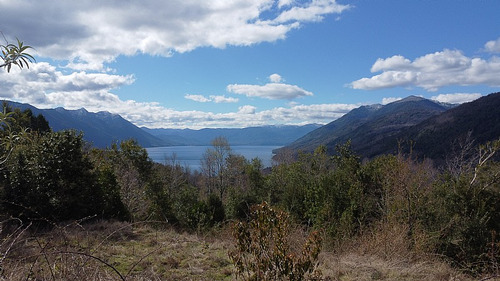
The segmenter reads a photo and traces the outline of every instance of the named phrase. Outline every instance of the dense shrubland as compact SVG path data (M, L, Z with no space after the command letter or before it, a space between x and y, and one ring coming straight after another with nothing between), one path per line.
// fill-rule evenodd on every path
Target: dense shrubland
M335 155L328 155L325 147L321 146L312 153L301 153L296 160L279 154L277 163L270 169L264 169L259 159L248 159L232 153L230 146L224 138L216 138L203 157L201 171L193 171L178 164L174 157L163 164L151 162L145 149L132 140L112 144L108 149L96 149L83 142L81 134L73 131L51 132L43 116L33 116L29 110L22 112L5 106L0 118L1 132L0 200L3 231L33 225L51 227L72 221L112 220L136 222L152 221L184 230L201 233L212 230L229 222L241 221L236 228L237 245L242 251L231 253L241 276L254 276L255 268L239 268L252 253L263 257L250 234L268 230L260 229L265 223L254 223L256 205L264 202L273 208L274 215L279 214L273 223L291 224L310 231L320 231L324 249L340 249L357 243L359 247L372 247L399 237L404 241L402 251L421 257L441 257L470 274L496 274L499 255L500 211L500 164L495 157L500 145L500 141L485 144L477 149L467 146L468 151L460 151L450 157L449 166L436 168L429 161L414 158L410 155L385 155L369 160L362 160L351 150L349 143L337 146ZM282 251L282 263L288 260L290 269L308 260L312 264L302 273L317 276L312 265L318 253L310 248L309 256L294 260ZM287 232L282 232L271 238L286 241ZM254 247L253 252L245 253L241 246L245 244ZM360 242L369 238L376 242L365 244ZM2 233L3 237L12 238L8 233ZM317 237L309 245L321 240ZM7 251L1 260L8 258ZM271 251L273 246L263 249Z

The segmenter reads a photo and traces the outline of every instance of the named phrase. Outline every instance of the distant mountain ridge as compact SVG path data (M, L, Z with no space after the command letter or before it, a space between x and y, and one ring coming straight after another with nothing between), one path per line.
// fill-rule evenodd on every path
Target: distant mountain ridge
M211 140L219 136L225 136L231 145L284 145L321 126L319 125L289 126L273 126L253 127L238 129L203 129L199 130L181 129L156 129L140 128L118 115L103 111L95 113L89 112L85 109L69 110L60 107L53 109L39 109L31 105L8 101L9 105L13 108L18 108L22 110L29 109L36 115L41 114L46 118L52 130L57 131L67 129L73 129L83 132L84 139L96 147L108 147L114 142L135 138L142 147L150 147L184 145L210 145Z
M221 136L225 137L231 145L285 145L290 143L313 130L318 128L322 125L314 124L300 126L289 125L281 126L268 126L240 128L207 128L198 130L186 129L154 129L142 128L147 132L165 141L168 141L172 145L211 145L211 141L215 138Z

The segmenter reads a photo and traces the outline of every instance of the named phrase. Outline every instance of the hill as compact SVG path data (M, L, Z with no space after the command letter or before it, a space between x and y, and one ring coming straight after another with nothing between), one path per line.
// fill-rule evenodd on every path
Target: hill
M328 152L333 153L336 145L351 140L353 150L364 156L373 154L372 148L374 144L391 137L397 134L404 129L415 125L431 117L439 114L448 110L451 106L442 104L419 97L411 96L404 99L385 105L378 105L362 106L349 112L342 117L328 124L313 131L283 148L295 151L303 151L310 152L320 145L326 145Z

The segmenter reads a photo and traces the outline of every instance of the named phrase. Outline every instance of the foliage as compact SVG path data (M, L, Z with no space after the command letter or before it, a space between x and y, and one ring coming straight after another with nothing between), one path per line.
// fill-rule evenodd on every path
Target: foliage
M429 230L438 233L437 247L438 251L450 257L459 266L477 274L490 268L496 266L496 261L500 258L496 233L500 233L500 163L488 161L499 148L500 140L486 144L480 148L478 162L473 172L461 174L459 178L446 174L436 182L433 192L432 211L435 221L429 225Z
M221 223L225 218L225 211L222 202L218 196L212 194L205 200L201 199L197 188L187 186L182 188L176 195L174 203L173 202L174 214L177 222L181 227L193 230L202 231Z
M17 38L17 44L8 43L8 41L6 45L0 45L1 52L0 57L3 61L3 64L0 64L0 67L5 67L9 73L13 64L19 66L22 70L23 66L29 68L29 64L35 61L34 57L30 54L25 51L33 48L25 44Z
M70 219L80 219L88 216L103 215L103 193L96 176L92 169L92 164L82 151L82 136L77 134L73 130L47 134L36 138L31 142L21 146L17 146L8 162L4 190L4 200L9 213L13 216L30 219L41 219L53 221L58 221Z
M47 121L46 120L43 115L34 116L31 110L27 109L21 112L19 109L13 109L4 101L2 105L4 109L0 113L0 142L2 145L0 148L0 165L5 163L16 145L22 142L30 141L30 134L43 134L51 131Z
M235 224L233 234L236 240L236 249L229 254L237 270L237 274L245 280L319 280L321 276L320 272L316 270L316 262L321 249L321 237L317 231L312 232L303 246L302 252L299 254L291 251L288 236L290 229L290 225L288 219L288 215L284 212L272 208L265 202L254 207L248 222L239 222Z

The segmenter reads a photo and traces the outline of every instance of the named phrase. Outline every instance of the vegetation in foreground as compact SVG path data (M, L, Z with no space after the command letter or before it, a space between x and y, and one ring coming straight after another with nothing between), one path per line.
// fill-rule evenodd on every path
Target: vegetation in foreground
M140 223L102 221L79 225L75 223L54 228L50 231L36 232L26 231L10 240L3 240L2 280L191 280L235 280L239 275L228 254L236 249L229 227L218 228L206 233L192 233L180 231L169 227ZM346 246L341 252L323 250L318 258L318 266L314 268L321 273L324 280L474 280L452 268L446 263L434 258L417 259L408 251L399 249L405 243L401 237L391 238L384 241L386 247L377 247L376 251L363 246L374 247L373 243L382 243L367 238L359 245ZM289 237L294 240L305 240L306 236L302 228L294 228ZM7 253L5 245L9 248Z
M335 155L327 155L325 147L318 147L314 153L302 154L296 159L282 155L271 170L265 170L258 158L250 160L233 153L225 138L216 138L203 157L202 171L191 171L177 163L174 155L163 164L152 163L145 150L132 140L114 144L106 149L92 148L83 142L81 134L73 131L51 132L43 117L4 106L0 118L2 144L0 148L1 252L0 262L2 278L9 280L59 280L87 278L98 280L191 279L299 280L336 279L344 280L375 279L441 280L498 277L498 273L500 217L500 167L496 153L500 147L500 140L477 147L471 144L470 136L457 143L459 149L449 154L445 166L437 167L425 159L416 159L409 155L386 155L363 161L351 151L349 143L338 146ZM255 205L262 202L271 209L255 217ZM146 221L156 221L145 226Z

